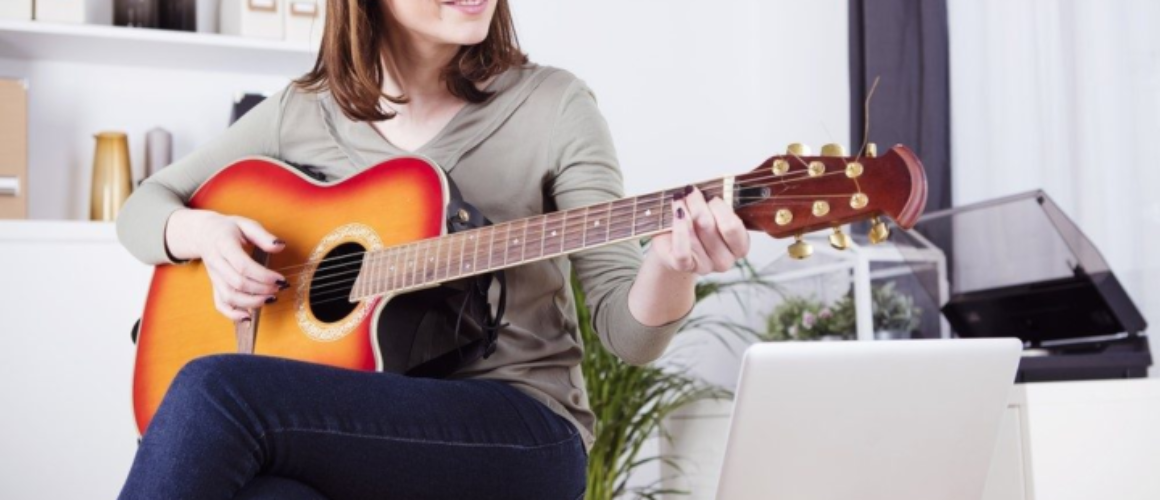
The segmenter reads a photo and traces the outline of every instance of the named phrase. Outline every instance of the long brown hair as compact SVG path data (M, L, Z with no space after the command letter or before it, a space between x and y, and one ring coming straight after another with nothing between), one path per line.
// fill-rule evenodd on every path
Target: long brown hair
M300 88L315 92L329 90L346 116L355 121L379 121L392 118L396 113L383 108L382 98L399 105L407 102L406 95L392 96L383 92L384 67L393 68L394 62L386 31L388 14L382 0L328 0L327 13L322 43L314 68L295 82ZM479 44L461 47L456 55L443 70L442 77L452 95L471 103L481 103L490 98L492 93L477 89L477 84L516 66L526 64L528 58L520 49L507 0L496 0L497 4L487 37Z

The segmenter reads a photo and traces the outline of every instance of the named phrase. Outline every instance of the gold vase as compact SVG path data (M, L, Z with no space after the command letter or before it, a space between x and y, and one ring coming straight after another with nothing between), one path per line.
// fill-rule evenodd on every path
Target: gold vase
M96 221L115 221L121 207L132 191L132 177L127 138L126 134L118 132L103 132L95 135L96 143L93 170L90 219Z

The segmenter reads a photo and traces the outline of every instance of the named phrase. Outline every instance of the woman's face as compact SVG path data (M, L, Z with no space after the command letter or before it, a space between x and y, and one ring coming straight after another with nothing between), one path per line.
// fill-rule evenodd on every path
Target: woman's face
M397 23L418 39L438 44L473 45L480 43L486 38L498 0L382 0Z

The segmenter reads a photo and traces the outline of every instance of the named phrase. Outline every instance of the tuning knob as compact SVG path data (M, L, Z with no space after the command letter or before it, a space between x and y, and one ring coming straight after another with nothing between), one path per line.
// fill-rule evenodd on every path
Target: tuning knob
M830 143L832 144L826 144L822 147L821 152L821 156L830 157L843 157L847 156L846 152L844 147L838 144Z
M886 224L877 217L873 217L871 227L868 235L869 239L872 244L879 244L889 239L890 235L890 231Z
M788 247L788 253L791 258L798 260L804 259L812 255L813 251L812 245L802 240L802 236L799 234L795 236L795 242Z
M830 245L837 250L847 250L851 245L852 239L839 228L835 226L833 234L829 238Z
M865 156L871 158L877 157L877 148L876 144L871 142L867 144Z
M809 156L811 153L809 146L801 143L791 143L787 148L787 154L794 156Z

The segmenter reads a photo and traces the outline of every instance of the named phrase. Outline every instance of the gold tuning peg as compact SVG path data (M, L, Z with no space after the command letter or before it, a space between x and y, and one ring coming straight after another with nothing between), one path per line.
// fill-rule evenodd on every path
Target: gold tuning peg
M832 234L829 238L830 245L835 249L840 250L847 250L851 245L852 239L838 227L835 227Z
M787 154L795 156L809 156L811 153L809 146L801 143L791 143L787 148Z
M832 144L826 144L822 147L821 152L821 156L828 157L843 157L847 156L846 151L844 147L838 144L830 143Z
M872 244L879 244L889 239L890 235L890 231L886 224L877 217L872 218L872 224L869 233L869 239Z
M802 236L799 234L795 235L795 242L789 246L788 253L791 258L798 260L804 259L812 255L813 251L812 245L802 240Z
M877 157L877 148L876 144L871 142L867 144L865 153L864 157L873 158Z

